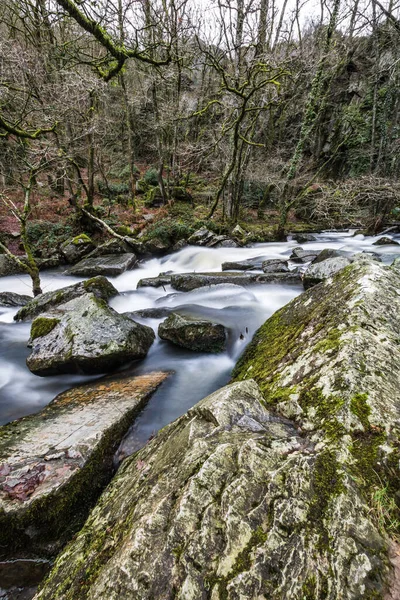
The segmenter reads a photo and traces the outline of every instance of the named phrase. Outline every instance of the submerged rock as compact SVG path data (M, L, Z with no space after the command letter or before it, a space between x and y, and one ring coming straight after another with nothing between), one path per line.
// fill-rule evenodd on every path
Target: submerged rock
M24 321L33 319L36 316L80 296L91 293L95 296L104 300L107 300L119 294L116 289L105 277L100 276L63 288L53 291L44 293L32 299L21 309L17 313L14 318L17 321Z
M224 351L226 344L226 332L223 325L215 323L203 318L198 318L187 315L182 315L178 313L171 313L164 322L159 325L158 332L161 339L170 341L179 346L193 351L218 353Z
M225 387L203 400L172 424L167 426L137 454L126 460L92 512L83 529L60 555L36 600L104 600L163 600L168 599L257 600L264 598L272 600L313 598L352 600L376 597L382 592L388 569L384 554L385 542L371 522L370 513L349 472L341 468L334 455L322 448L318 450L288 421L265 409L263 397L254 381L248 380Z
M25 554L53 555L56 549L61 547L82 524L90 507L108 482L114 470L113 455L136 414L144 405L153 391L165 380L167 374L162 371L144 375L109 377L62 393L41 412L0 427L0 558L12 557L16 551L23 550Z
M67 263L74 264L80 261L83 257L87 255L95 249L95 246L90 237L85 234L81 234L72 239L68 240L62 244L60 248L61 252L65 259Z
M126 253L124 254L115 254L103 255L99 257L89 258L84 259L72 267L68 269L67 274L78 276L95 276L100 275L117 276L134 267L138 262L135 253Z
M391 238L390 238L386 236L382 236L384 237L381 237L374 242L373 245L400 245L399 242L396 241Z
M329 258L321 262L311 264L304 273L303 280L304 289L307 289L329 278L347 266L351 264L350 259L343 257L335 257L333 258Z
M24 306L33 300L31 296L23 295L12 292L0 292L0 306L15 307Z
M105 301L98 298L91 294L86 294L43 314L32 322L31 339L32 352L27 359L27 366L33 373L42 376L64 373L82 373L93 374L107 372L135 359L144 358L155 338L153 330L149 327L137 323L119 314L108 306Z
M218 273L213 272L209 273L191 273L175 274L171 275L171 286L178 291L190 291L200 287L226 283L227 284L236 284L242 286L255 284L278 283L286 283L290 284L301 283L300 275L296 273L251 273L229 272Z

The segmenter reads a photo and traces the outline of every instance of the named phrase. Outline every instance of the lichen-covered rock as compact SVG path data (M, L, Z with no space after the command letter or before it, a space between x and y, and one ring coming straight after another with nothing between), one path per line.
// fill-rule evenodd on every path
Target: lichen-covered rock
M76 298L88 293L92 293L98 298L107 300L119 294L116 289L105 277L100 276L63 288L53 291L44 293L32 299L15 315L14 319L18 321L23 321L30 320L40 314Z
M155 337L153 330L119 314L108 306L105 301L91 294L87 294L57 307L35 319L32 324L30 344L33 350L27 359L27 366L33 373L42 376L64 373L84 373L91 374L108 372L132 360L145 357Z
M94 244L89 236L85 234L80 234L72 239L68 240L61 245L60 250L65 259L67 263L74 264L78 262L85 256L92 252L95 248Z
M76 530L82 523L89 509L113 473L113 455L136 413L144 406L150 395L168 375L162 371L144 375L109 377L62 393L41 412L0 427L0 558L13 557L15 552L22 550L26 553L38 552L40 556L53 554Z
M124 254L115 254L103 255L99 257L87 258L82 260L72 267L68 269L67 274L71 275L87 277L102 275L107 276L117 276L134 267L138 262L135 253L126 253Z
M370 260L354 263L340 271L333 279L309 290L272 316L259 330L237 365L233 375L236 381L254 377L262 390L266 405L285 417L293 419L310 441L330 452L338 463L338 472L345 470L350 474L364 514L372 524L376 524L388 537L399 536L398 490L400 483L399 458L400 413L398 364L400 360L400 271ZM325 597L383 598L382 591L374 595L366 592L352 570L345 574L355 593ZM325 522L349 528L341 515L332 513ZM360 550L355 555L360 564L371 562L371 555ZM378 551L374 557L384 561L383 555Z
M385 542L371 522L370 507L365 504L351 475L328 449L316 448L294 425L263 408L264 401L256 384L251 380L230 385L212 394L164 429L137 454L126 460L92 512L80 533L62 552L36 600L140 600L293 600L353 600L379 598L384 588L388 569L385 558Z
M21 306L25 306L28 302L32 301L32 296L23 295L12 292L0 292L0 306L15 307Z
M329 278L347 266L351 264L350 258L342 257L332 257L320 262L311 264L304 273L303 278L303 283L305 290Z
M171 275L171 285L175 290L187 292L201 287L219 284L235 284L243 286L255 284L278 283L284 283L293 284L301 282L300 275L292 272L286 273L250 273L230 272L227 271L220 273L213 272L209 273L184 273Z
M198 318L177 313L171 313L164 322L159 325L158 332L161 339L170 341L175 344L193 351L202 352L211 352L216 353L221 352L225 349L226 343L226 334L224 326L202 318Z

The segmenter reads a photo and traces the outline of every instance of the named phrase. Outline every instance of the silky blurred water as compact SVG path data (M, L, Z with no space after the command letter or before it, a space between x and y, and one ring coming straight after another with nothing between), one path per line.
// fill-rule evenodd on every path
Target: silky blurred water
M203 272L220 271L222 262L239 261L261 256L265 258L287 258L298 244L295 240L283 243L258 244L251 247L211 249L189 246L176 253L146 261L137 268L110 280L122 294L111 301L111 306L120 313L155 307L179 308L180 312L207 317L224 325L228 330L227 352L216 355L186 351L157 338L146 359L127 366L132 373L142 373L157 369L171 370L175 373L162 385L136 420L120 449L121 456L131 453L138 448L159 429L185 412L199 400L227 382L235 362L259 326L272 314L302 291L301 285L268 284L243 287L231 283L202 288L186 293L178 293L169 286L158 288L135 288L140 278L157 276L161 272ZM60 392L93 378L85 376L57 376L41 378L30 373L24 362L30 350L26 348L30 327L29 323L16 323L12 320L16 310L0 308L0 424L38 411ZM375 239L350 232L330 232L319 234L316 241L301 245L314 250L333 248L351 252L376 251L385 263L389 263L400 254L400 246L372 246ZM43 290L47 291L67 286L81 279L68 277L58 271L42 273ZM0 290L29 294L31 287L27 276L0 277ZM150 326L156 331L162 319L136 319Z

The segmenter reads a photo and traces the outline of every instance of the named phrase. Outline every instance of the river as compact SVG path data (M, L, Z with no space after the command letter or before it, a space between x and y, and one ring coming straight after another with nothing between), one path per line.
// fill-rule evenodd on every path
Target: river
M216 355L186 351L157 338L145 360L135 362L127 367L133 373L142 373L157 369L171 370L175 373L162 385L136 420L121 446L119 456L130 454L144 444L156 431L185 412L198 401L228 381L235 362L259 326L278 309L303 291L301 285L268 284L245 287L227 284L202 288L186 293L179 293L169 287L135 289L140 278L157 276L161 272L220 272L222 262L245 260L260 256L267 258L289 258L293 248L299 245L295 240L283 243L256 244L250 247L211 249L191 246L161 258L153 258L142 263L136 268L110 280L121 294L109 303L119 313L157 307L175 307L193 314L202 314L226 326L229 332L227 350L223 353ZM0 308L0 425L38 411L61 392L92 378L85 376L57 376L41 378L30 373L25 364L29 351L26 346L30 329L30 323L17 323L12 320L17 309ZM372 246L377 238L354 235L352 231L342 232L328 232L319 234L316 241L301 245L314 250L333 248L351 252L376 251L385 263L389 263L400 254L400 246ZM42 274L43 291L49 291L75 283L81 279L63 275L62 271L49 271ZM0 291L11 291L19 293L30 293L30 280L26 276L0 277ZM156 332L161 319L138 319L139 322L152 326Z

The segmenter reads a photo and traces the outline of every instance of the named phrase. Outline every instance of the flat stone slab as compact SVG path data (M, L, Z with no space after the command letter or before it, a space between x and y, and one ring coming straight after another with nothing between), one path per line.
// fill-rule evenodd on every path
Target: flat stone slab
M146 287L155 287L153 288L163 287L170 284L171 282L171 276L169 275L159 275L158 277L146 278L144 278L140 279L137 285L137 288Z
M243 286L257 284L279 283L294 284L301 282L300 274L291 272L287 273L252 273L230 272L216 273L191 273L175 274L171 275L171 286L178 291L190 291L197 288L207 286L218 284L235 284Z
M0 557L20 548L52 554L52 542L67 539L82 522L87 511L113 473L113 455L136 414L146 403L151 395L168 376L167 372L155 372L144 375L108 377L89 384L71 389L59 395L40 413L23 418L0 427L0 528L1 532Z
M104 255L100 257L88 258L82 260L75 265L69 268L66 273L70 275L89 277L99 275L117 276L134 267L138 263L135 253L126 253L124 254L114 254Z

